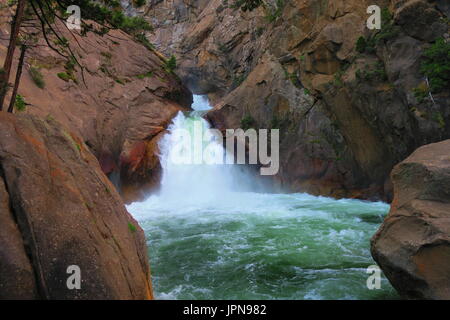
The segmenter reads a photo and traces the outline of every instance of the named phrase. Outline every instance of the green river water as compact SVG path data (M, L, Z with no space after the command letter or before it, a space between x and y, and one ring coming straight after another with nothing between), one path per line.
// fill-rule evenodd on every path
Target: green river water
M212 204L204 203L197 205L184 204L169 206L162 204L156 196L141 204L135 203L130 211L135 213L146 233L155 295L158 299L396 299L397 295L386 279L382 278L381 290L369 290L366 285L367 267L374 264L369 251L369 240L377 229L388 209L387 204L366 202L355 200L336 200L301 194L270 194L241 193L233 195L233 201Z

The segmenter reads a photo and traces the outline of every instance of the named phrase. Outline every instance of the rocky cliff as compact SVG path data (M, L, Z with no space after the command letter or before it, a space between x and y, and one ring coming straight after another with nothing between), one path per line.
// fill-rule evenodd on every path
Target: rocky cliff
M143 231L126 210L115 188L103 173L97 160L80 137L51 119L42 120L30 115L17 116L0 112L0 225L0 299L150 299L152 295L146 245ZM67 282L72 273L69 266L78 266L80 273L80 288L69 289Z
M81 66L60 56L46 45L42 36L38 44L28 52L19 90L28 106L25 112L44 118L56 119L82 139L99 160L103 170L116 184L126 201L140 199L144 193L158 184L160 176L160 167L157 155L157 141L174 115L180 110L188 110L192 102L192 95L181 83L177 76L166 68L166 61L160 54L138 42L121 30L112 30L103 35L93 32L69 35L65 26L58 25L60 32L70 43ZM1 23L0 60L5 57L9 28L7 15L2 17Z
M450 137L450 101L448 88L429 95L430 87L422 67L426 50L434 45L438 39L449 40L449 8L446 1L404 0L352 1L318 1L314 0L284 1L268 1L269 7L246 12L231 8L222 0L202 1L173 0L169 1L152 1L140 11L155 25L155 32L150 38L157 48L178 58L179 64L177 72L188 86L196 93L208 94L216 109L208 115L214 127L222 128L236 128L249 123L256 128L279 128L281 136L280 156L281 168L275 180L284 189L340 197L379 198L390 200L392 192L389 174L393 166L421 145ZM376 4L382 9L382 30L366 29L367 7Z
M403 297L414 299L450 299L450 194L450 139L443 142L428 145L420 148L409 157L394 168L392 175L395 196L389 214L372 240L371 252L374 258L380 266L392 284Z

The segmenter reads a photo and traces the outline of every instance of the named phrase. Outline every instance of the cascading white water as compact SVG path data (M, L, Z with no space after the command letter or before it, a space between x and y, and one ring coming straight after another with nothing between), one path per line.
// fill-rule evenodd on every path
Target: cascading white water
M162 201L187 202L195 202L216 201L238 191L252 190L252 179L242 166L222 164L210 164L207 159L223 158L226 152L221 141L209 131L210 125L202 116L206 111L211 109L206 99L201 96L194 96L193 111L186 115L180 111L168 129L169 133L160 141L160 159L163 171L163 175L161 183L161 189L158 195ZM180 129L188 133L192 139L185 140L178 134ZM196 134L202 136L202 144L196 146L195 138ZM180 163L180 159L190 159L189 163Z

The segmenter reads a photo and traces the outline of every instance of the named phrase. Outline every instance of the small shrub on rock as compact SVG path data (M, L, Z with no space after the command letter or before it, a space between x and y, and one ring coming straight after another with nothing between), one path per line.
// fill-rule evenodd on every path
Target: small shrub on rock
M424 59L421 65L421 70L428 78L431 92L435 93L440 92L450 87L450 43L448 43L442 38L436 40L434 44L424 52Z
M45 82L43 78L43 76L39 69L37 67L31 66L29 70L29 73L33 81L36 85L38 87L42 89L45 87Z

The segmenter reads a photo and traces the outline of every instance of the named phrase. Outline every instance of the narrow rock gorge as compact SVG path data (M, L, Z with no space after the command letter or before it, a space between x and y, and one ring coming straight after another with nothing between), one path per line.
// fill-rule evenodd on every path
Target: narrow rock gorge
M179 61L178 74L195 93L208 95L215 107L207 117L216 128L238 128L248 119L255 128L279 128L281 132L280 152L281 168L275 179L282 189L290 191L304 191L319 195L392 200L392 187L389 174L394 165L406 157L419 146L450 137L449 116L449 91L445 90L433 95L433 100L414 93L427 85L421 66L424 51L438 38L448 39L449 8L445 1L343 1L272 1L272 10L260 8L251 12L244 12L226 6L222 0L204 1L175 1L149 1L148 7L141 10L155 26L155 33L149 37L157 48L168 55L174 54ZM379 5L383 10L381 31L371 31L366 28L367 8L371 5ZM357 45L358 39L365 44L361 49Z
M178 111L189 109L192 102L192 95L174 74L164 70L164 58L135 40L121 30L112 30L104 36L91 32L84 36L75 34L73 39L60 24L63 35L71 41L82 69L78 66L72 67L65 58L47 46L44 39L40 39L40 46L33 47L28 54L20 88L21 92L29 106L25 112L44 118L54 118L81 137L98 159L103 170L117 185L126 201L140 199L145 191L154 188L160 181L160 167L156 155L157 142L161 134ZM35 83L36 73L41 75L45 84L41 88ZM1 31L3 36L8 34L8 28L4 22ZM5 55L7 43L3 42L1 48L0 55ZM71 74L65 79L64 74Z
M450 89L450 6L447 0L114 0L87 1L51 0L0 0L0 200L0 299L179 299L183 300L344 299L450 299L449 241ZM275 136L268 138L266 149L279 156L279 170L273 175L260 177L260 169L268 164L207 163L205 159L234 158L235 145L228 149L223 139L229 129L279 131L279 150L271 147ZM80 287L69 288L69 270L81 270ZM383 270L375 289L369 285L369 270ZM369 28L374 12L380 23L379 28ZM69 5L80 8L80 20L68 9ZM244 152L249 159L251 139L244 141Z

